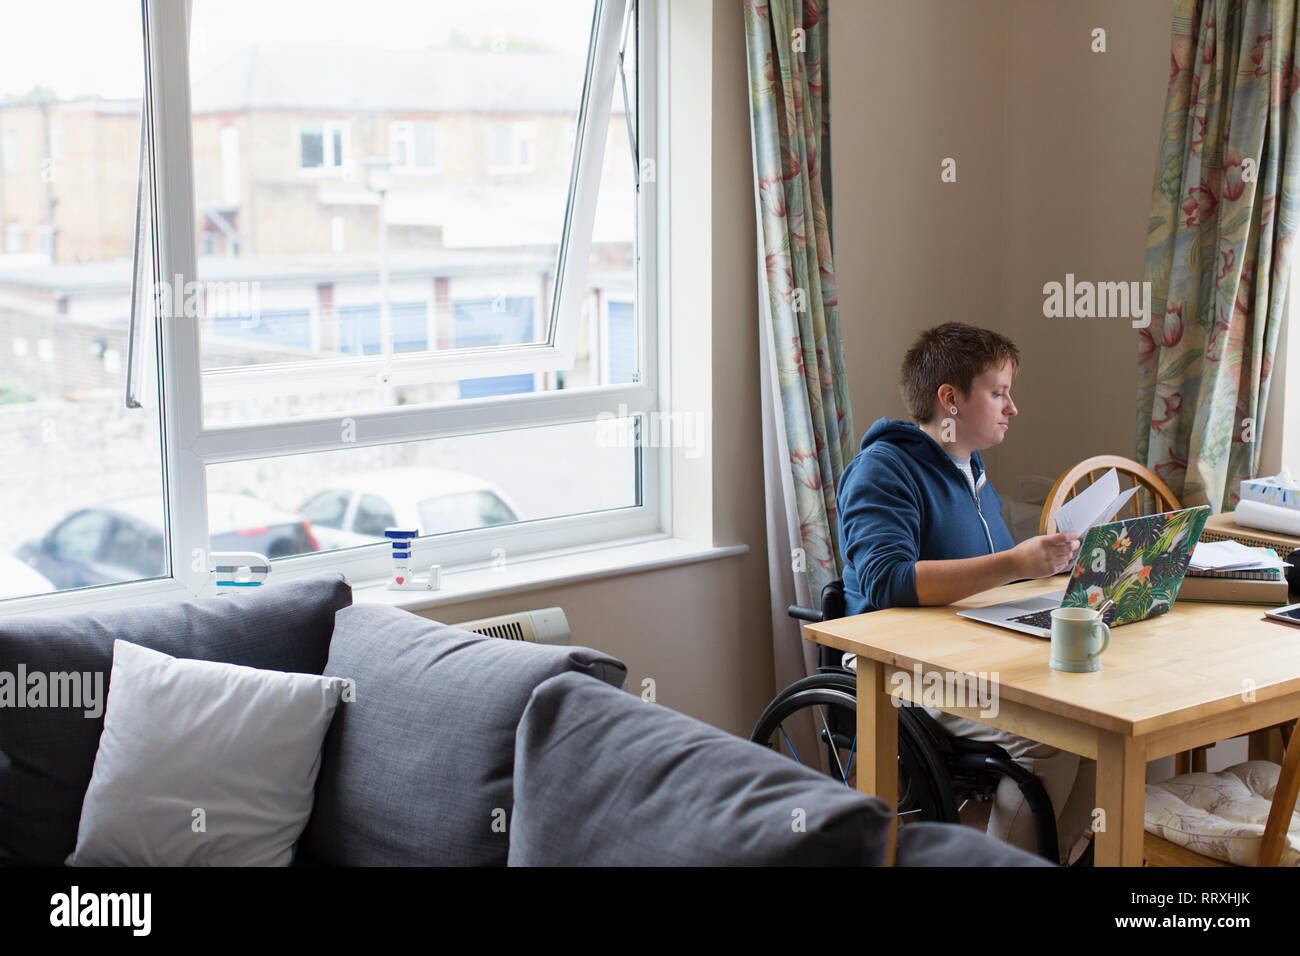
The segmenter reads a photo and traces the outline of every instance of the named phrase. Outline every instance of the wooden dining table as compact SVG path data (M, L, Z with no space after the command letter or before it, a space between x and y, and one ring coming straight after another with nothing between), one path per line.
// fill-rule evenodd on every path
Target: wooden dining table
M1142 865L1147 766L1149 761L1270 727L1300 716L1300 628L1266 619L1260 606L1180 602L1164 615L1112 629L1112 639L1098 672L1069 674L1049 667L1050 641L957 616L957 611L1065 589L1065 576L1018 583L987 591L950 606L890 609L803 626L805 639L857 655L858 788L896 805L898 797L898 707L902 700L923 704L1096 760L1095 866ZM984 708L971 692L981 677L994 705ZM891 835L891 863L897 840L897 817Z

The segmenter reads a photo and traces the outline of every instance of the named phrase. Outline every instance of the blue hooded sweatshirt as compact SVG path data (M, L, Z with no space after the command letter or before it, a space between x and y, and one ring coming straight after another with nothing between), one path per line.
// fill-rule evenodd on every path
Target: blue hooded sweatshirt
M973 493L968 478L938 442L912 422L880 418L865 433L860 450L842 474L837 491L847 613L851 615L896 606L917 606L914 563L923 560L943 560L975 557L1009 549L1015 544L1002 518L1001 500L987 478L980 453L971 452L971 465L977 491Z

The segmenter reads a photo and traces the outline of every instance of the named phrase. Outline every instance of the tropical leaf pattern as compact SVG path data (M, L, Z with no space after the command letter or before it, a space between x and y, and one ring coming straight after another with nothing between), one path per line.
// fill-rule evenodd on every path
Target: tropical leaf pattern
M829 76L827 65L827 0L745 0L744 10L758 212L767 299L770 309L780 400L810 593L818 600L823 587L842 573L835 491L839 477L856 450L843 357L831 245L828 166L823 171L823 156L829 156Z
M1132 623L1167 612L1173 605L1190 552L1197 542L1210 512L1208 505L1153 516L1133 518L1094 527L1084 536L1078 561L1062 604L1067 607L1099 607L1109 600L1114 602L1102 615L1108 626Z
M1297 136L1300 132L1300 106L1294 99L1300 80L1296 62L1296 0L1175 0L1169 82L1149 217L1145 279L1151 283L1151 323L1139 333L1136 457L1162 477L1184 504L1210 504L1215 510L1235 508L1239 480L1257 474L1258 444L1288 280L1297 206Z

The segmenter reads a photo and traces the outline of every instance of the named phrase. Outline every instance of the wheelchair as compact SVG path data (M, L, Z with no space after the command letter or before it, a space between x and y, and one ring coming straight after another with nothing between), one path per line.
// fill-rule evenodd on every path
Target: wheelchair
M1020 789L1032 813L1038 854L1056 863L1060 861L1055 815L1049 796L1041 780L1013 760L1002 746L949 735L924 709L904 701L898 711L898 810L900 826L919 821L960 823L960 810L971 800L990 803L1003 775L1012 779ZM774 698L759 718L750 739L820 770L819 759L823 756L829 773L847 785L855 786L857 746L856 703L856 673L843 665L843 652L819 645L819 672L794 682ZM843 581L836 579L822 591L822 611L791 604L786 612L794 619L816 623L846 616ZM819 747L824 753L799 755L784 725L798 715L811 715ZM1090 865L1092 845L1075 865Z

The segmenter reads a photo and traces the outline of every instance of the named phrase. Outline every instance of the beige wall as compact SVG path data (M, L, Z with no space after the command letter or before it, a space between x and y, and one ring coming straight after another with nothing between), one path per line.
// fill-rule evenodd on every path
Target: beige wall
M718 544L746 543L750 550L742 556L439 608L428 616L453 623L513 610L557 605L565 609L576 641L608 652L628 663L630 688L640 689L643 678L653 678L659 702L746 737L774 691L766 564L757 365L755 243L742 7L733 0L717 0L713 5L712 42L713 72L711 132L711 213L711 312L701 308L712 341L712 503L702 511L712 515L713 540ZM704 21L693 26L706 29L708 8L695 2L680 9Z
M896 387L898 362L912 334L930 324L959 319L1011 335L1022 351L1022 369L1013 392L1021 413L1003 446L986 453L992 478L1004 494L1013 493L1017 474L1056 475L1083 456L1107 452L1133 455L1136 331L1123 319L1049 319L1042 317L1043 283L1064 280L1066 273L1095 281L1141 281L1147 213L1166 84L1172 7L1170 0L978 0L871 1L833 5L831 43L835 253L855 423L859 434L880 414L903 417ZM942 158L957 159L957 182L940 182ZM1090 53L1091 30L1106 29L1107 53Z

